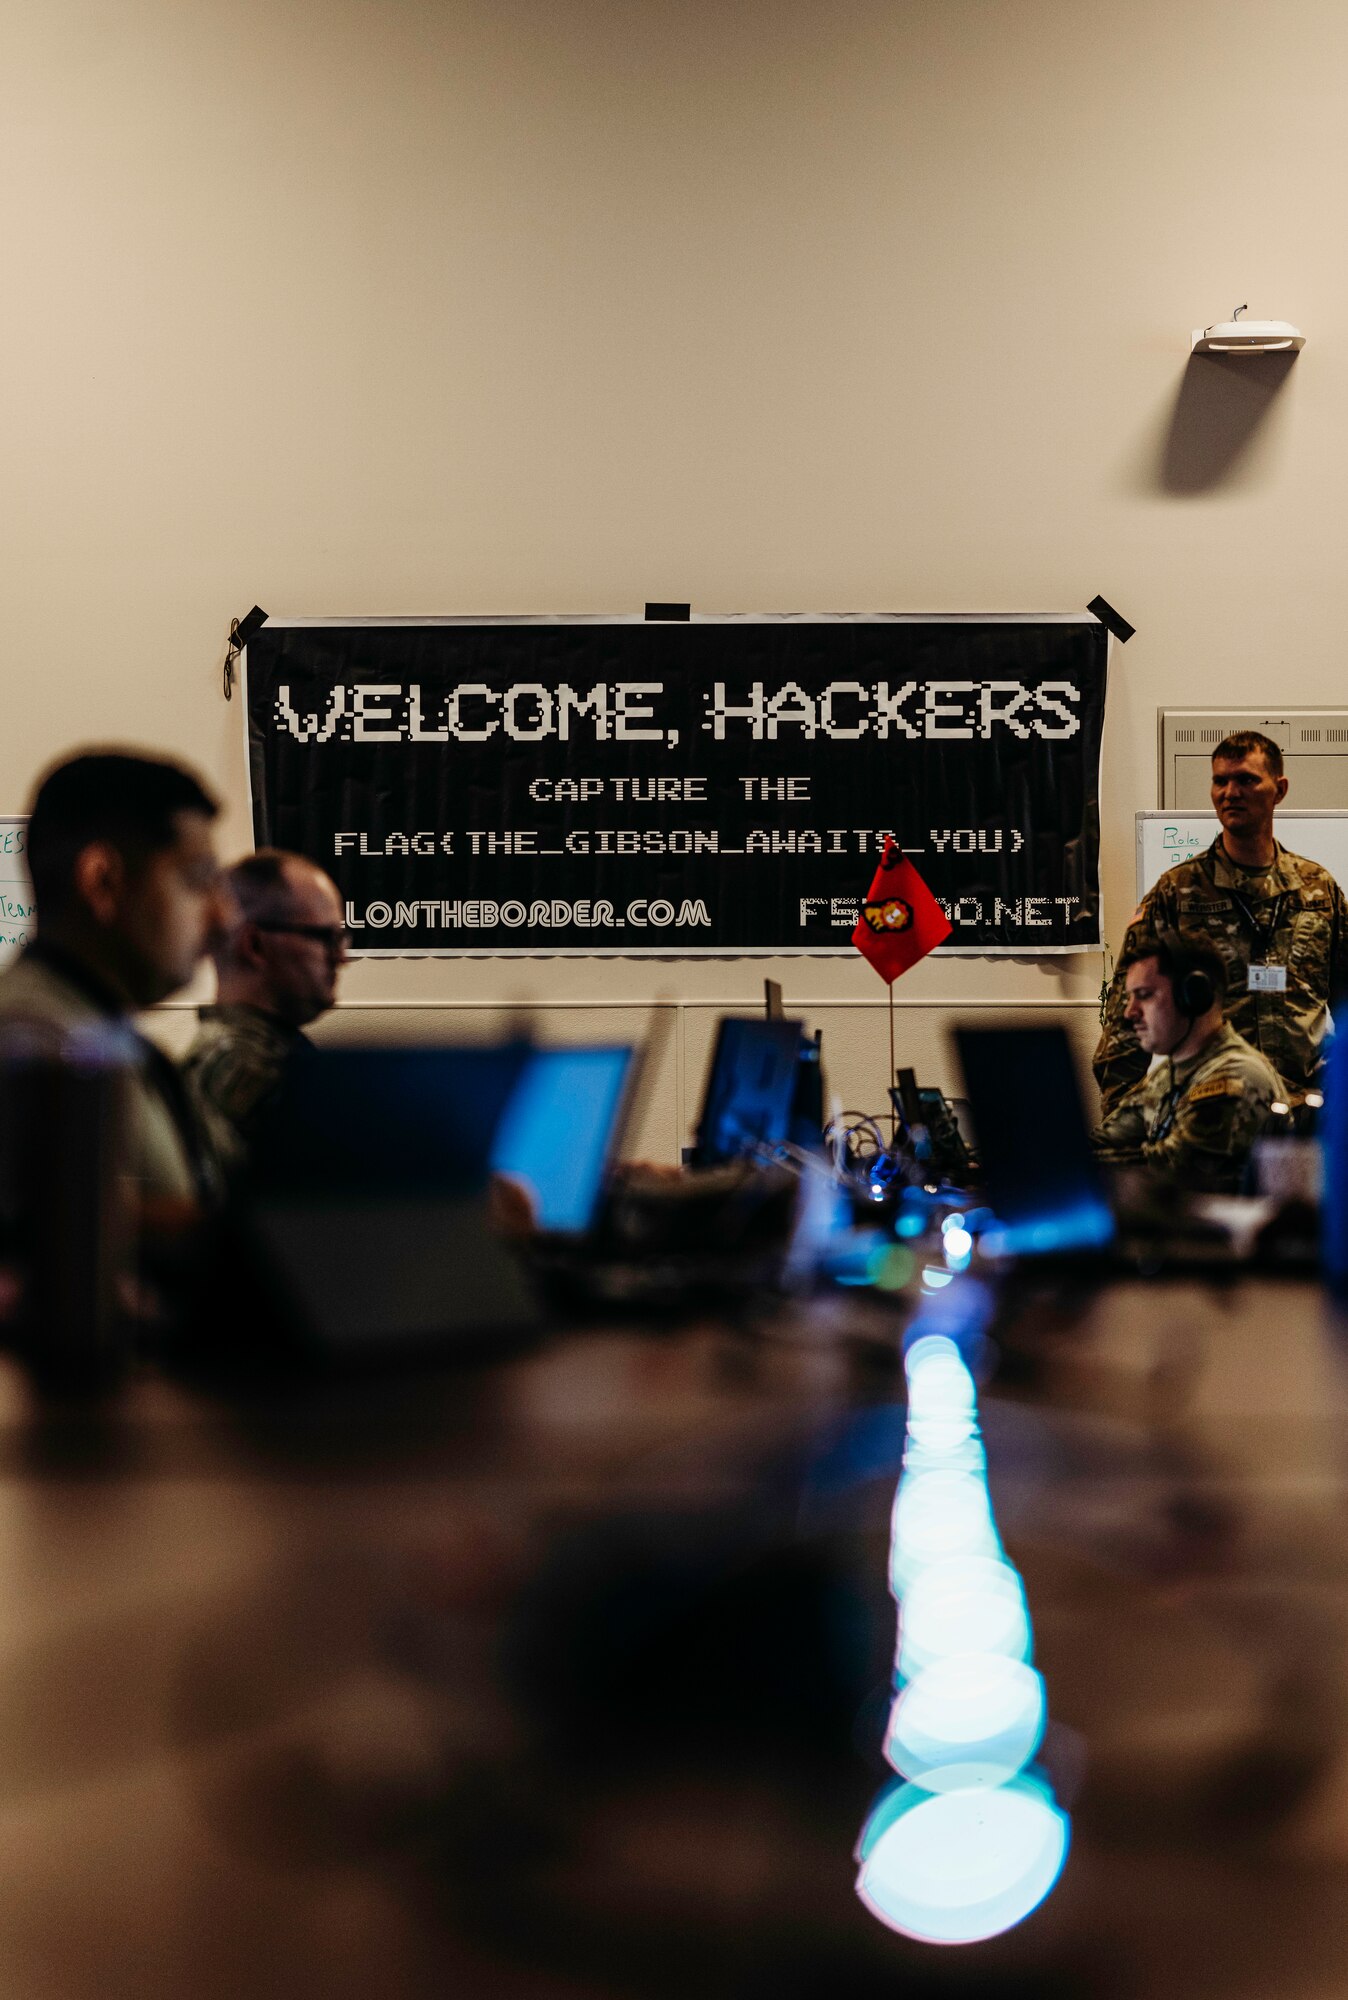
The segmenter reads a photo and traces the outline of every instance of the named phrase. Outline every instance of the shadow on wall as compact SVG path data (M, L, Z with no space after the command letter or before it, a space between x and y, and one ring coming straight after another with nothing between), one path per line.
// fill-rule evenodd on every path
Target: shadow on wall
M1281 392L1297 357L1293 354L1250 357L1191 356L1180 380L1162 436L1152 484L1163 493L1183 497L1253 483L1264 448L1271 442L1274 415Z

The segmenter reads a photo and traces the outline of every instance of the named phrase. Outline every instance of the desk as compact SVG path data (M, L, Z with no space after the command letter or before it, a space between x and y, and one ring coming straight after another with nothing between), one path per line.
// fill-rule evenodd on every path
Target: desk
M981 1397L997 1521L1027 1587L1053 1724L1054 1777L1073 1816L1073 1848L1055 1892L1021 1928L987 1944L940 1952L886 1932L854 1898L851 1845L882 1775L875 1747L895 1629L886 1579L887 1532L903 1426L901 1374L884 1364L873 1308L843 1304L782 1317L760 1338L707 1323L670 1335L577 1332L492 1369L231 1406L146 1374L98 1416L38 1410L12 1369L0 1384L0 1992L67 1999L370 1996L774 1995L1077 1991L1146 1996L1325 1996L1348 1987L1348 1379L1312 1287L1247 1281L1229 1289L1153 1283L1074 1294L1026 1287L1006 1302L1001 1329L1015 1350Z

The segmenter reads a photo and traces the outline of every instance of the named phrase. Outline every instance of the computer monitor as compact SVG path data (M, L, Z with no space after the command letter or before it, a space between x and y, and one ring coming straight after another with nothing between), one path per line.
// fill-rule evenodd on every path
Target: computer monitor
M896 1069L896 1084L890 1088L890 1098L895 1110L910 1130L915 1126L925 1122L919 1087L917 1083L915 1070L911 1067Z
M538 1229L551 1235L581 1235L591 1227L634 1070L634 1051L628 1046L533 1049L494 1136L490 1158L491 1168L521 1182L530 1197Z
M754 1153L759 1147L780 1145L789 1137L803 1027L799 1021L726 1016L720 1022L698 1128L695 1163L702 1166L721 1164Z
M803 1032L798 1050L796 1079L788 1135L793 1144L805 1151L817 1151L821 1148L824 1122L824 1092L822 1058L822 1030L816 1030L812 1037ZM785 1017L781 982L765 978L764 985L765 1017L770 1020L780 1020Z
M1091 1144L1070 1045L1061 1026L1026 1027L960 1027L955 1032L989 1202L1001 1226L1001 1245L1011 1253L1028 1254L1104 1248L1114 1239L1114 1220Z
M824 1083L822 1059L822 1031L817 1029L813 1036L802 1035L798 1051L789 1133L792 1142L803 1150L817 1152L822 1149L824 1122Z
M961 1183L968 1180L971 1164L965 1133L961 1128L958 1104L948 1100L940 1089L918 1086L913 1069L897 1070L898 1083L888 1091L892 1108L916 1160L939 1174Z

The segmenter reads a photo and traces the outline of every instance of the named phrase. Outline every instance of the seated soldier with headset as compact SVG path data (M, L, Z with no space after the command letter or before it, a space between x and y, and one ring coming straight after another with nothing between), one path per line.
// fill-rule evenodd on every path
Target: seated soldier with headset
M1138 937L1201 937L1218 951L1226 968L1225 1007L1242 1036L1273 1065L1293 1106L1317 1088L1329 1013L1348 979L1348 899L1325 867L1283 849L1274 836L1275 812L1289 791L1280 747L1254 730L1229 735L1212 753L1211 801L1222 830L1211 848L1167 870L1144 896L1124 939L1124 951L1107 1000L1094 1068L1107 1114L1146 1073L1147 1052L1131 1031L1123 985L1123 966L1133 958Z
M1271 1105L1282 1095L1279 1079L1265 1058L1224 1020L1224 965L1219 951L1203 937L1169 941L1143 936L1136 938L1118 968L1125 981L1125 1017L1146 1056L1164 1058L1109 1111L1095 1141L1101 1158L1111 1164L1144 1166L1164 1172L1182 1186L1202 1192L1237 1192L1252 1145L1266 1124Z

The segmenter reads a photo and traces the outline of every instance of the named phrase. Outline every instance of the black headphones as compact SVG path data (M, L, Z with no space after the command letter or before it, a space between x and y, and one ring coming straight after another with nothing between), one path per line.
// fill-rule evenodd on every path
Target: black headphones
M1215 1003L1217 997L1211 978L1202 970L1191 970L1173 985L1175 999L1181 1011L1192 1022L1208 1012Z
M1167 1053L1173 1057L1174 1049L1186 1039L1195 1021L1207 1013L1216 1002L1217 994L1211 975L1199 969L1192 968L1180 974L1170 973L1172 990L1177 1008L1187 1023L1185 1030ZM1175 955L1181 956L1182 945Z

